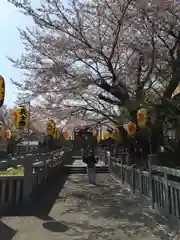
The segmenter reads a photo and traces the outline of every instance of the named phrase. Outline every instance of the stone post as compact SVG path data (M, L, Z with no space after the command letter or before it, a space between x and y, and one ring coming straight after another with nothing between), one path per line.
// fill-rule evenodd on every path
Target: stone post
M24 200L28 199L30 194L31 194L32 190L33 182L33 160L34 156L31 154L27 154L24 159L23 163L24 167L24 176L23 193L23 200Z

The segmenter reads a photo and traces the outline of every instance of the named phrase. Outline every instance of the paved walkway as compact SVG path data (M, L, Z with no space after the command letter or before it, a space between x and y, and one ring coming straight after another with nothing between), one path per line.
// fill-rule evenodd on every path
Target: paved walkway
M49 197L41 201L33 208L34 212L29 209L29 213L24 216L5 217L2 219L1 240L74 240L132 240L149 240L170 239L167 232L166 221L160 218L159 215L152 211L145 201L138 198L134 198L132 194L127 190L120 187L119 183L113 179L109 174L97 174L97 186L91 186L87 184L87 176L82 174L77 175L73 174L66 179L60 181L62 182L66 180L65 185L60 192L57 185L54 189L49 189ZM52 198L56 196L56 200L51 209L47 211L47 206L50 207L52 203Z

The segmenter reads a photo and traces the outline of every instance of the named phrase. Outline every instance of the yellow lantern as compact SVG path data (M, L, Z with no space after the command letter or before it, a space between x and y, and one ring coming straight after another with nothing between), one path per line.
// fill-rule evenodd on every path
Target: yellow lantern
M101 141L103 137L103 132L102 127L101 127L97 129L97 139L101 139L99 140Z
M20 128L24 128L26 125L28 118L28 112L25 106L21 106L19 110L19 126Z
M132 122L129 122L127 127L127 131L129 136L132 136L136 134L136 124Z
M12 132L9 128L6 132L6 135L7 139L11 139L12 136Z
M103 139L109 139L110 138L112 134L106 129L107 130L103 131Z
M17 108L13 111L13 120L14 126L17 128L15 129L19 129L20 115L20 110L21 109Z
M99 143L102 139L100 135L97 136L97 140Z
M143 108L141 109L139 109L137 113L137 119L138 125L140 128L144 128L146 126L147 122L147 109Z
M102 134L102 139L104 140L108 138L108 133L105 129Z
M56 127L54 131L53 137L56 138Z
M52 120L50 120L47 125L47 135L50 136L54 136L56 129L56 125L54 121Z
M5 96L5 83L4 79L0 74L0 107L3 105Z
M50 119L49 122L49 124L53 125L51 126L56 126L56 124L54 120L52 119Z
M118 140L118 142L121 138L119 131L119 130L120 129L116 128L113 130L112 137L114 140Z
M5 135L5 129L3 125L1 125L0 128L0 137L4 139Z
M52 125L50 124L48 124L47 129L47 135L49 136L53 136L54 135L54 131Z

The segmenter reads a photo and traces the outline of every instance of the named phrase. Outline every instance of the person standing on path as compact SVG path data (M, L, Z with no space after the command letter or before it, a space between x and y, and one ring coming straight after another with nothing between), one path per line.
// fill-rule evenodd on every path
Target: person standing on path
M94 148L90 145L88 145L88 147L83 149L82 157L83 159L83 163L84 161L87 165L87 169L88 179L89 184L97 185L96 184L96 165L97 161L95 157L95 155Z

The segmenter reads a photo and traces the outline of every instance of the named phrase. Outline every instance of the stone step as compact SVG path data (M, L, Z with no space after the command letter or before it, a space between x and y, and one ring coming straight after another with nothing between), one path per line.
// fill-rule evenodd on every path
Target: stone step
M69 174L78 174L82 173L80 174L85 174L87 171L87 167L81 167L69 166L67 167L67 166L65 167L63 172ZM96 173L109 173L109 171L108 167L104 166L97 166L96 169Z

